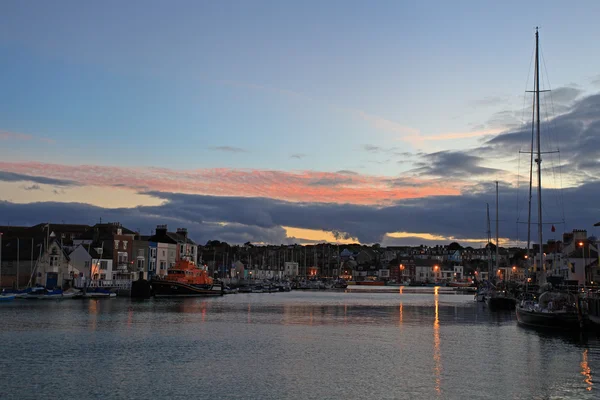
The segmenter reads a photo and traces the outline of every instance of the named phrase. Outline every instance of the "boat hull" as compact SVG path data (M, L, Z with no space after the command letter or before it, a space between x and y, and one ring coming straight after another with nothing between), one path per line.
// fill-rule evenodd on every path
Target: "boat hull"
M516 305L516 299L509 297L501 297L489 296L485 298L486 303L490 310L494 311L497 310L511 310L515 309Z
M220 296L224 295L221 284L203 285L193 285L174 281L162 280L153 280L151 283L153 293L155 297L199 297Z
M8 302L14 300L16 296L13 294L6 295L0 294L0 302Z
M365 286L385 286L385 282L383 281L358 281L357 280L356 285Z
M565 331L572 330L578 330L584 327L585 323L584 319L579 317L578 313L549 313L527 310L517 306L516 313L518 323L524 326L539 328L546 328L548 329Z

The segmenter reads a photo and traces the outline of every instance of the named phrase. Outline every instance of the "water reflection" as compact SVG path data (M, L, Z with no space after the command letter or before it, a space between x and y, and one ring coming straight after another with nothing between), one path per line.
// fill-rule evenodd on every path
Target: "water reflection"
M92 331L96 331L97 327L98 302L97 300L90 300L88 303L89 326L89 330Z
M403 303L400 303L399 310L399 325L402 326L403 320Z
M588 362L588 348L583 351L582 357L582 361L580 365L581 367L581 373L584 377L584 381L587 385L586 390L591 392L593 383L592 382L592 378L591 369Z
M442 370L441 355L440 329L439 320L439 298L438 287L435 287L434 297L435 311L435 317L433 327L434 344L433 353L434 366L435 382L435 389L438 394L441 394L441 374Z

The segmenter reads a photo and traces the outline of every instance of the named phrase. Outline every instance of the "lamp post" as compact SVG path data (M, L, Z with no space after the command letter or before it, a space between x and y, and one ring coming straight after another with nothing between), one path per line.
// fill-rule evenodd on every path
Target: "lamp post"
M584 242L582 241L581 240L578 244L579 247L581 247L582 253L583 264L584 280L584 286L586 285L587 281L587 272L585 255L584 246Z

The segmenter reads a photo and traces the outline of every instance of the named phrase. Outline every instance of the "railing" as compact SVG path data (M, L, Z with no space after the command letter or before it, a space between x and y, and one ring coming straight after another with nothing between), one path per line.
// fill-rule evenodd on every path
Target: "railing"
M131 280L91 280L93 281L89 282L89 287L107 287L123 289L130 289L131 287Z

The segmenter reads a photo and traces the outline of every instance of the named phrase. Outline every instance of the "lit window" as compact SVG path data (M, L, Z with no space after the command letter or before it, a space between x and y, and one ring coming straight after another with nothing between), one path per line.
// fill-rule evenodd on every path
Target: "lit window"
M114 240L114 248L117 249L118 249L119 245L119 240Z

